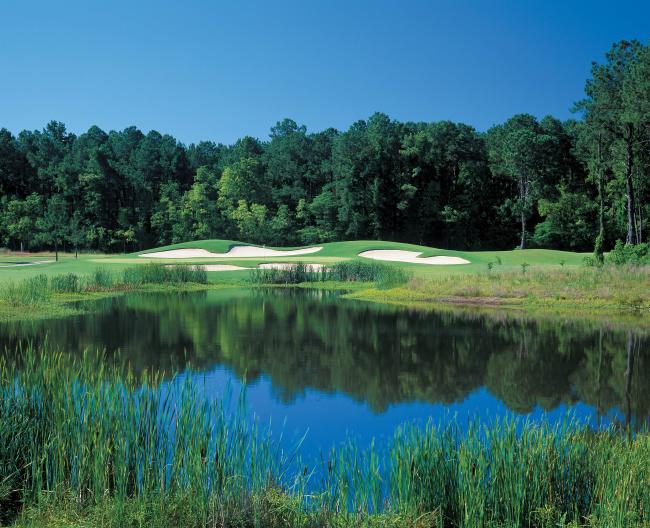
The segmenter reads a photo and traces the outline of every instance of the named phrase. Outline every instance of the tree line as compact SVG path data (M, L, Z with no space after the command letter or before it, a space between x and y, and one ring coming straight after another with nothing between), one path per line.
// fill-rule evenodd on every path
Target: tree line
M540 119L520 113L482 133L467 124L450 122L399 122L380 112L356 122L343 132L332 128L312 134L289 118L275 124L265 142L247 135L229 146L205 140L186 146L171 136L154 131L145 134L135 127L108 133L95 126L78 136L67 131L63 123L52 121L41 131L21 131L16 137L6 129L0 129L0 243L13 249L78 248L106 251L129 251L195 239L226 238L273 245L298 245L350 239L384 239L461 249L480 249L541 247L574 250L594 250L598 258L619 239L634 244L647 240L650 211L650 47L634 40L615 43L602 62L593 64L583 100L575 104L576 119L562 121L551 116Z

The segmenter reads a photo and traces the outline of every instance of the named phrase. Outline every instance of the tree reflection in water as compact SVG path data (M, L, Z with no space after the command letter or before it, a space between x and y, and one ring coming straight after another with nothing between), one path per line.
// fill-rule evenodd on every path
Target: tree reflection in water
M140 294L99 301L100 309L87 315L64 319L0 325L0 345L11 350L19 340L43 341L46 335L49 345L79 354L84 348L118 350L138 370L153 367L170 372L191 363L193 370L207 370L222 364L250 382L265 374L269 378L277 399L289 403L311 388L325 393L342 393L367 405L379 414L392 404L412 402L449 403L462 401L471 392L483 386L515 413L527 413L538 406L548 411L562 404L585 403L595 408L600 418L616 409L622 421L636 425L647 421L650 410L649 353L648 336L628 330L617 330L594 324L498 316L473 313L430 312L342 300L335 293L311 290L278 289L267 291L242 289L181 294Z

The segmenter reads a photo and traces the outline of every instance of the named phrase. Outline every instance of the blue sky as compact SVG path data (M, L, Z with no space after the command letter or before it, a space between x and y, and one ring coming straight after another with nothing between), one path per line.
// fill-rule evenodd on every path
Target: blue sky
M378 110L404 121L452 120L465 122L482 130L519 112L570 118L569 107L581 97L592 59L600 61L612 42L624 38L650 39L650 2L600 1L410 1L406 0L198 1L51 1L3 0L0 5L0 126L14 131L41 128L51 119L61 120L76 134L95 124L106 130L135 126L170 133L185 143L206 139L228 143L246 134L266 138L273 123L287 116L315 131L331 126L342 129Z

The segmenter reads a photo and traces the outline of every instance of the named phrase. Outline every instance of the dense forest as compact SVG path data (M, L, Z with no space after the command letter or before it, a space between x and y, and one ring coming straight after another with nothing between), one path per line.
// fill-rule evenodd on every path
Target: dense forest
M635 244L647 240L650 221L650 47L634 40L615 43L601 63L594 63L585 87L585 98L575 104L576 119L563 122L551 116L540 119L520 113L482 133L465 124L446 121L426 123L398 122L379 112L353 124L345 132L332 129L311 133L288 118L272 127L267 142L245 136L231 146L204 141L186 146L171 136L154 131L145 134L135 127L107 133L95 126L78 136L67 131L63 123L52 121L41 131L21 131L16 137L6 129L0 129L0 244L14 249L75 248L108 251L128 251L196 239L227 238L272 245L294 245L349 239L377 239L403 241L460 249L539 247L603 252L618 239Z

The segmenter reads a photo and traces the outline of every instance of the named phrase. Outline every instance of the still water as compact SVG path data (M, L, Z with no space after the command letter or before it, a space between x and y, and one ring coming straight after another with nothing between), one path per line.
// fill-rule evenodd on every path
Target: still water
M0 325L0 347L13 349L18 341L48 342L50 346L78 355L85 349L102 349L128 360L136 372L152 367L186 376L190 371L209 397L222 397L226 391L239 392L245 382L249 409L263 422L272 422L285 438L294 439L307 432L304 450L318 452L351 437L366 444L373 438L386 440L400 423L455 420L461 425L477 418L485 421L511 414L535 420L563 421L568 415L595 427L628 422L637 428L647 422L650 412L650 339L640 333L593 324L462 313L418 311L340 299L336 293L306 290L244 290L240 289L179 294L137 294L96 302L91 313L63 319Z

